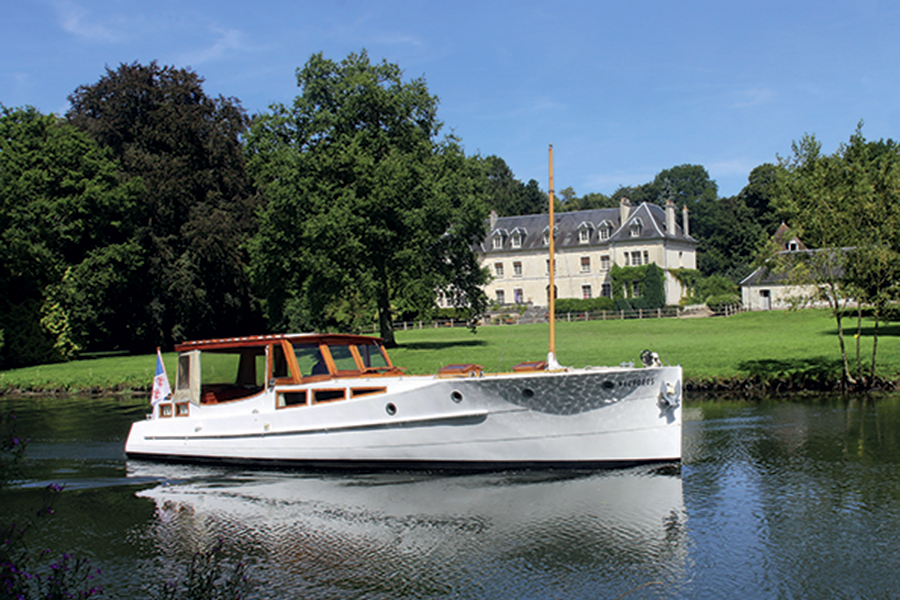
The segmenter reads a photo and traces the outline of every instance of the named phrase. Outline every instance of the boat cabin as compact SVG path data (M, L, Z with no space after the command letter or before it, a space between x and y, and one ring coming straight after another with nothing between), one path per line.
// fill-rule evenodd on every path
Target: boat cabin
M175 348L179 353L176 381L170 406L160 406L159 416L184 415L189 414L189 404L215 404L243 399L261 392L264 388L279 385L301 384L332 379L401 374L401 370L392 365L380 339L366 336L335 334L292 334L219 339L182 343Z

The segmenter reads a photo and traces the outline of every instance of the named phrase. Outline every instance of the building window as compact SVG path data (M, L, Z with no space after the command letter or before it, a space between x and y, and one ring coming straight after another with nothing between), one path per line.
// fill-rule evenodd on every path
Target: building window
M524 296L522 288L515 288L514 291L514 302L517 304L524 304Z
M548 258L546 261L546 274L549 275L550 271L550 261ZM558 267L556 260L554 258L554 272L558 272L557 266Z
M591 285L582 285L582 293L583 299L591 299L592 296Z
M591 256L581 256L581 273L591 273Z
M599 228L599 236L600 240L605 240L609 239L610 235L610 227L608 223L602 223Z
M601 287L601 296L604 297L612 297L612 288L610 283L603 283Z
M501 305L505 303L505 295L504 290L500 289L499 289L495 291L496 297L496 302Z
M545 246L549 246L549 241L550 239L549 232L544 232L542 240L543 240L543 245Z
M602 271L606 271L609 270L610 266L610 259L608 255L604 255L606 256L601 256L601 265L600 267Z
M632 286L632 297L636 298L642 296L642 286L641 282L635 281Z
M502 249L502 236L498 235L496 235L493 239L493 249Z
M633 266L639 266L642 264L641 259L642 255L640 251L635 251L631 253L631 261Z
M521 248L522 244L522 235L518 233L514 233L512 237L512 248Z
M522 277L522 263L517 261L513 263L514 273L514 277Z
M644 250L643 253L643 260L644 264L649 264L649 252L646 250Z
M584 244L588 243L590 240L590 229L584 227L579 230L579 243Z
M629 266L630 264L630 254L627 252L625 252L624 255L624 262L625 266Z
M642 227L642 223L640 219L635 219L630 225L630 237L639 237L641 233Z
M494 264L495 272L495 276L498 278L503 278L504 274L504 266L502 262L498 262Z

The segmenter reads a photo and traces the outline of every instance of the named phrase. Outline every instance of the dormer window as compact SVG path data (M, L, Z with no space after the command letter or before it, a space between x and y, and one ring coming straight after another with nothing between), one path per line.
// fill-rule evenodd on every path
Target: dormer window
M600 224L599 229L599 238L602 242L602 240L608 240L610 236L611 230L611 225L605 221Z
M629 226L630 237L639 237L641 233L642 229L642 223L640 219L634 219Z
M544 246L549 246L550 242L550 229L548 225L543 231L542 242ZM554 227L554 235L558 235L558 227Z
M502 249L505 239L508 235L508 232L504 229L498 229L493 232L492 237L492 246L494 250L498 250Z
M512 248L521 248L522 244L522 238L523 236L519 233L514 233L511 238L511 244Z
M796 251L800 248L799 247L796 241L792 240L788 245L788 250L791 251Z
M578 226L579 242L581 244L586 244L590 242L591 234L593 226L589 223L583 222Z

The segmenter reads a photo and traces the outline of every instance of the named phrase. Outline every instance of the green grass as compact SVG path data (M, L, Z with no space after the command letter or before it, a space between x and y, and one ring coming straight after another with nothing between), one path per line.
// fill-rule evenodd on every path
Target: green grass
M615 365L625 362L639 363L639 354L645 347L658 352L665 363L683 365L687 380L743 377L755 374L770 376L799 371L839 371L839 349L834 320L823 310L747 312L728 318L617 320L557 324L556 349L559 362L566 366ZM394 365L407 367L410 374L433 373L445 364L474 363L484 366L487 371L509 371L518 362L544 360L548 350L549 324L482 327L474 335L462 327L398 331L396 335L399 347L390 352ZM0 390L43 391L97 391L149 390L155 368L155 355L137 356L105 356L59 364L37 366L0 372ZM882 326L879 339L878 372L883 378L894 379L900 371L900 325ZM855 321L845 320L849 356L855 363ZM871 322L866 322L863 334L862 351L865 363L871 354ZM175 353L163 354L170 380L174 380Z

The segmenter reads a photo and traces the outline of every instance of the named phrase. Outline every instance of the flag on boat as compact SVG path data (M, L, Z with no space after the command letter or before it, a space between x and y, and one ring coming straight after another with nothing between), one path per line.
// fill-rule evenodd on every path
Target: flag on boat
M151 393L151 404L154 406L171 395L171 390L164 366L160 350L157 347L157 361L156 370Z

